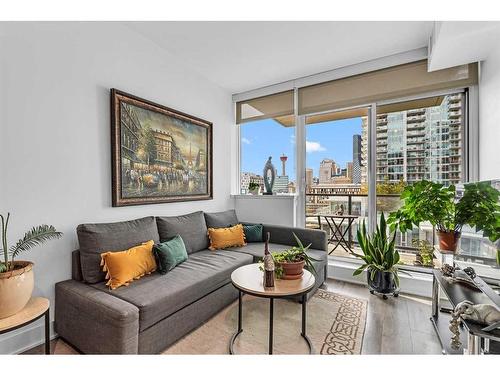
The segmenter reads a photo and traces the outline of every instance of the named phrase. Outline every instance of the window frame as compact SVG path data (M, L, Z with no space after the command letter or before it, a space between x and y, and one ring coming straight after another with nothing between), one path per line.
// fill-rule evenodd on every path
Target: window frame
M400 103L413 100L429 98L434 96L449 95L460 93L464 95L464 99L462 103L463 119L462 136L464 140L462 150L462 182L478 181L479 172L478 115L479 109L477 85L451 89L427 92L422 94L363 104L355 107L362 107L369 108L368 147L368 176L369 186L375 186L376 180L376 139L376 122L377 106ZM305 177L306 155L306 117L325 113L343 111L351 108L345 108L300 115L298 113L298 89L297 86L294 90L295 148L296 193L298 201L295 210L295 222L299 228L305 226ZM237 194L241 194L240 178L241 174L241 128L244 124L236 124L236 134L237 144L236 148L237 166L235 186ZM376 224L376 191L372 187L368 193L369 216L368 225L370 229L374 229Z

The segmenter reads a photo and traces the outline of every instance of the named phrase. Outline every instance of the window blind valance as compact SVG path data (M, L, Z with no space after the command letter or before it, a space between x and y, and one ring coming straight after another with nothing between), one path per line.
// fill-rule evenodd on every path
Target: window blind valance
M293 90L288 91L252 99L236 103L236 121L238 125L245 122L288 116L295 114L294 113L294 99Z
M468 86L477 83L477 64L464 65L431 72L427 72L427 59L416 62L397 66L331 81L301 88L298 91L299 115L357 106L383 100L393 99L435 91Z

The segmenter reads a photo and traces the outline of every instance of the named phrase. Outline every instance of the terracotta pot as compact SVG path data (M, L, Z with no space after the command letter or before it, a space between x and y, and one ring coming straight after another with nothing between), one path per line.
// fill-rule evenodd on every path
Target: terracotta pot
M301 262L286 263L288 262L278 264L282 267L283 271L282 279L288 280L299 279L301 278L303 274L303 270L305 263L305 261L299 261Z
M439 242L440 249L443 251L456 252L459 238L460 238L461 234L462 233L453 231L447 232L437 231Z
M34 287L34 280L33 263L26 261L15 261L14 263L15 269L4 273L0 273L0 319L13 315L23 309L31 298Z

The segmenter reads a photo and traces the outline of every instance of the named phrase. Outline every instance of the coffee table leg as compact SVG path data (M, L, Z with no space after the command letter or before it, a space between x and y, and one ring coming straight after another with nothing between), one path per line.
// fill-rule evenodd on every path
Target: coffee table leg
M309 348L309 353L312 354L314 353L312 344L306 333L306 312L307 298L306 294L303 294L301 304L302 302L302 328L301 335L305 340Z
M45 354L48 355L50 354L50 311L48 308L44 315L45 325Z
M274 299L272 298L270 298L270 312L269 331L269 353L270 355L273 354L273 325L274 305Z
M239 292L238 305L238 329L236 333L231 337L229 344L229 352L230 354L234 354L233 346L236 338L242 331L242 298L243 294L240 290Z
M306 334L306 302L305 293L302 297L302 336L305 336Z
M242 293L243 292L239 291L238 309L238 332L241 332L242 330Z

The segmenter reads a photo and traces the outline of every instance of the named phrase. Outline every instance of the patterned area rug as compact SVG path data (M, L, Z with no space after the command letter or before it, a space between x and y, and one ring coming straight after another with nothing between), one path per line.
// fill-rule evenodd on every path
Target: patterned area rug
M314 354L360 354L365 327L367 307L367 301L330 292L319 290L307 304L307 334L313 344ZM166 350L163 354L227 354L229 341L237 326L237 302L235 302L196 330L191 333ZM234 352L244 354L265 354L268 350L269 300L245 295L243 299L243 331L235 341ZM301 323L301 305L292 301L277 299L274 303L274 354L308 354L308 346L300 335Z
M364 335L367 309L367 301L330 292L319 290L307 304L307 334L313 344L314 354L360 354ZM163 354L228 354L228 343L237 326L237 318L238 306L236 301L197 329L183 338L166 350ZM266 354L268 349L269 300L244 295L243 302L243 331L236 340L234 347L235 353L248 354ZM301 305L292 301L277 299L274 303L274 354L308 354L308 346L300 335L301 325ZM57 340L54 350L54 354L76 354L74 350L61 340Z

